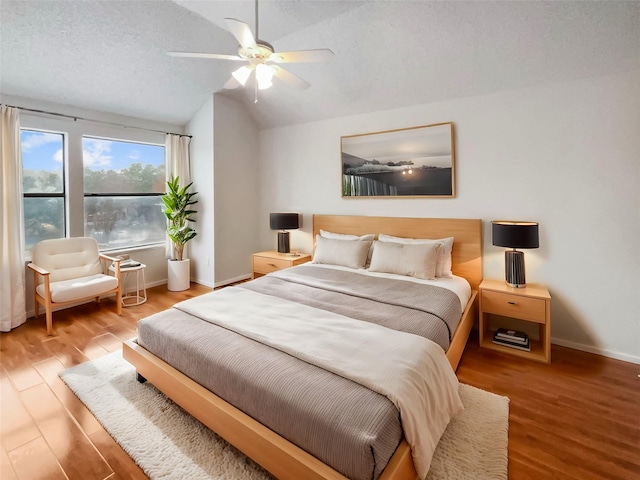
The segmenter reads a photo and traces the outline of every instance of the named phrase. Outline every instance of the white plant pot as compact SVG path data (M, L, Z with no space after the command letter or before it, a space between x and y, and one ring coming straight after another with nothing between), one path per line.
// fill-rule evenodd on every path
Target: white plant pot
M179 291L188 290L190 287L190 259L176 260L168 259L168 282L167 287L169 291Z

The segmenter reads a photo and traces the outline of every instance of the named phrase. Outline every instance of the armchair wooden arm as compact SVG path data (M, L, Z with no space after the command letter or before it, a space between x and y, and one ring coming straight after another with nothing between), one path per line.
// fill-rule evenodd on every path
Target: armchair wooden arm
M118 263L122 261L122 258L118 257L109 256L109 255L102 253L99 254L100 258L111 261L114 263Z
M39 274L43 276L47 276L50 275L50 272L39 266L33 263L30 263L26 266L34 271L34 278L37 278L37 274Z
M121 278L121 274L120 263L123 259L119 257L114 257L107 255L103 253L99 253L99 258L102 260L107 261L103 265L103 270L105 274L108 274L109 268L108 261L112 262L114 266L114 276L119 279Z
M39 317L39 309L40 303L42 303L47 313L47 332L49 336L51 333L51 323L52 325L51 315L52 303L50 293L50 272L43 268L31 262L27 265L34 273L34 310L35 318ZM38 283L38 275L44 276L44 288L45 296L39 296L36 290Z
M47 293L50 289L49 285L50 279L50 272L43 268L31 262L27 265L34 273L34 289L38 284L38 274L44 277L45 290ZM39 314L38 302L36 300L35 305L35 316L37 317Z

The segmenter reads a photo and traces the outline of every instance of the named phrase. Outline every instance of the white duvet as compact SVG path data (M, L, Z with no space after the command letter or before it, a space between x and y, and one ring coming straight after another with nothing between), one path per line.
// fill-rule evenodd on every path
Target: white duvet
M427 339L271 296L240 288L231 287L220 290L211 295L200 296L174 305L180 310L253 339L356 382L389 398L399 410L405 437L411 448L415 467L421 479L426 477L437 444L452 417L463 409L458 393L458 381L441 347Z

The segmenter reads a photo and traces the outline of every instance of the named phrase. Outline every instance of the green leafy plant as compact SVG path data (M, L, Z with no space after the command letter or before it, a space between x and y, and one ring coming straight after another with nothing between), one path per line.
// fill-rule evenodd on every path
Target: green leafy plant
M189 191L193 183L192 182L182 188L179 184L179 177L172 176L167 183L168 190L161 198L164 204L163 212L168 220L168 224L167 233L174 246L176 260L182 260L184 247L186 243L192 239L197 235L196 231L189 226L189 222L195 222L193 215L198 212L189 208L199 201L192 198L198 193Z

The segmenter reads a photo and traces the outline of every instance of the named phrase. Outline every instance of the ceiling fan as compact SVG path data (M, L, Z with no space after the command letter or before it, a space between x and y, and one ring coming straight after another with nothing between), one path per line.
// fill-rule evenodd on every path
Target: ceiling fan
M243 66L232 72L232 75L222 88L231 89L246 85L250 78L255 75L256 103L258 89L262 90L271 87L274 76L286 84L301 90L309 88L310 84L301 78L289 72L278 65L285 63L327 61L335 55L330 49L323 49L280 52L275 52L273 46L267 42L259 39L258 34L258 0L255 0L255 37L246 23L232 18L225 18L225 22L229 31L239 41L238 55L210 53L180 52L172 51L167 54L176 57L207 58L246 62Z

